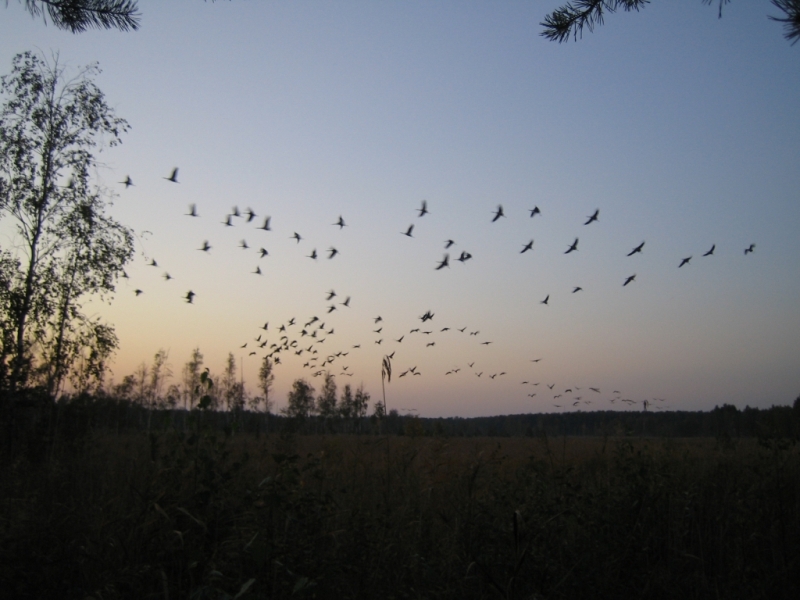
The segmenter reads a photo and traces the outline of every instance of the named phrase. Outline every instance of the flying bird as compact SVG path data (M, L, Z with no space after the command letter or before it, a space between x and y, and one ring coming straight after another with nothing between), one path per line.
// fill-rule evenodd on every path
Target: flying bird
M131 186L134 185L130 176L127 176L125 180L122 182L120 182L120 183L125 185L126 189Z
M177 178L178 170L177 166L176 168L174 168L170 176L169 177L165 177L163 178L174 183L178 183Z
M265 217L264 224L260 227L257 229L261 229L266 231L270 231L270 222L271 218L272 217L269 216Z
M449 254L445 253L443 259L438 265L435 269L435 270L439 270L443 268L444 267L448 267L449 269Z
M331 259L339 253L339 252L335 247L331 247L328 251L329 252L328 259Z
M623 287L628 285L630 283L635 280L636 274L634 274L626 278L625 282L623 283Z
M249 247L246 241L247 240L242 239L240 242L239 246L244 249L249 249Z
M462 252L458 259L457 260L463 263L464 262L472 258L471 254L465 251L462 251Z
M445 249L449 249L451 246L455 244L454 240L450 239L447 239L445 243Z
M193 303L193 299L196 294L192 291L190 291L192 290L188 291L185 297L186 302L189 303Z
M744 249L744 255L748 255L746 254L751 253L754 251L755 245L754 243L751 243L749 247Z
M298 244L301 241L302 237L296 232L294 232L293 236L290 236L290 239L296 239Z
M568 249L565 253L566 254L570 253L577 250L578 240L577 236L575 240L573 243Z
M256 268L253 272L253 274L262 275L262 273L260 267L261 266L256 266Z
M524 253L529 250L533 250L532 249L534 242L534 240L532 240L526 244L523 248L520 253Z
M268 255L268 251L262 247L262 248L259 249L260 257L261 258L266 257L264 256Z
M196 208L196 204L190 204L189 207L189 213L186 213L186 216L196 217L200 216L197 213Z
M583 224L586 225L598 220L599 210L598 208L592 215L588 217L588 220Z
M316 249L313 249L310 255L307 256L310 258L311 258L315 260L317 259L317 253Z
M229 227L233 226L232 221L232 216L233 215L230 214L226 215L226 220L222 222L224 225Z
M426 200L422 200L421 207L420 209L416 209L420 212L418 216L421 217L430 212L427 209L427 204Z
M338 221L332 225L337 226L341 227L340 228L340 230L346 225L341 215L340 214Z
M682 259L681 263L679 264L679 268L685 265L686 264L688 264L692 257L693 256L689 256L689 257Z
M413 237L412 234L412 233L414 226L412 223L405 232L402 232L400 233L409 237Z
M246 215L248 215L247 222L249 223L257 216L251 208L248 208L245 212Z
M199 250L207 252L211 249L211 246L207 240L204 242L202 247L197 250Z
M341 303L344 306L349 307L350 297L349 295L345 300L345 301Z
M530 217L532 218L536 215L541 213L540 208L539 210L538 206L535 206L534 209L529 209L530 213Z
M169 281L169 280L173 278L168 272L165 272L163 276L165 280Z
M147 264L150 266L158 267L156 260L155 262L155 259L150 259L150 262Z
M137 297L144 292L140 289L135 289L134 292Z
M492 220L492 222L496 222L500 217L505 217L502 205L498 205L498 207L496 211Z
M708 251L701 256L708 256L713 255L715 248L715 244L712 244L712 246L709 251Z
M583 289L583 288L579 286L575 286L572 292L572 293L576 293L576 292L584 290Z
M548 305L549 299L549 293L544 300L540 302L541 304Z
M644 240L641 244L634 248L631 252L627 254L627 256L631 256L636 253L641 253L645 243Z

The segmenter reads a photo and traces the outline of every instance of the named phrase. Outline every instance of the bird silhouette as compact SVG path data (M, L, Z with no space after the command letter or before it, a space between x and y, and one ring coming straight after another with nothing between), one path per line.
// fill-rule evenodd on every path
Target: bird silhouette
M496 222L500 217L505 217L502 205L498 205L498 207L494 214L494 216L492 220L492 222Z
M573 293L575 293L579 291L582 291L583 288L579 286L575 286L572 292Z
M540 302L541 304L548 305L549 299L549 294L548 294L545 299Z
M349 307L350 297L349 295L345 300L345 301L341 303L344 306Z
M247 240L242 239L240 242L239 246L244 249L249 249L249 247L246 241Z
M625 282L623 283L623 287L628 285L630 283L635 280L636 274L634 274L626 278Z
M340 214L338 221L332 225L337 226L337 224L340 228L340 230L346 225L341 215Z
M335 291L334 290L330 290L327 294L326 301L329 301L337 295Z
M402 232L400 233L409 237L413 237L412 234L412 233L414 226L412 223L405 232Z
M248 218L247 217L247 222L249 223L257 216L252 209L248 207L248 208L245 212Z
M186 213L186 216L196 217L200 216L197 213L195 204L190 204L189 207L189 213Z
M395 340L395 342L401 343L403 341L404 337L404 335L400 337L401 338Z
M134 185L130 176L127 176L125 180L122 182L120 182L120 183L125 185L126 189L131 186Z
M754 243L751 243L749 247L744 249L744 255L748 255L746 254L751 253L754 251L755 245Z
M427 204L426 200L422 200L421 207L420 209L416 209L420 212L418 216L421 217L430 212L427 209Z
M178 171L178 167L174 168L170 176L168 177L164 177L164 179L170 181L174 183L178 183L177 179Z
M239 211L238 206L234 206L232 209L232 216L239 217L241 217L241 215Z
M335 247L331 247L328 251L329 252L328 259L331 259L339 253L339 252Z
M233 215L230 214L226 215L226 220L222 222L224 225L229 227L233 226L232 221L232 216Z
M256 266L255 270L252 272L253 274L262 275L262 273L260 267L261 266Z
M382 321L383 320L381 316L379 316L374 318L374 323L377 324L377 323Z
M444 267L448 267L449 269L449 254L445 253L445 254L442 261L438 264L435 270L439 270L443 268Z
M689 256L689 257L682 259L681 263L679 264L679 268L687 264L688 264L692 257L693 256Z
M140 289L135 289L134 292L137 297L144 292Z
M538 206L535 206L534 209L529 209L530 213L530 217L532 218L536 215L541 213L540 208L539 210Z
M523 248L520 253L524 253L529 250L532 250L534 242L534 240L532 240L526 244Z
M211 246L207 240L204 242L202 247L197 250L199 250L207 252L211 249Z
M452 239L448 239L445 243L445 249L449 249L451 246L455 244L455 243Z
M472 258L471 254L465 251L462 251L462 252L458 259L457 260L463 263L468 260Z
M566 252L565 250L565 254L567 254L577 250L578 240L577 236L576 238L572 245L571 244Z
M597 209L592 215L588 217L588 220L583 224L586 225L598 220L599 213L599 209Z
M269 216L265 217L264 224L260 227L257 229L261 229L267 231L271 231L270 226L270 222L271 218L272 217Z
M156 267L158 266L156 260L154 259L150 259L150 262L147 264L150 266Z
M317 253L316 249L313 249L310 255L308 255L308 257L313 259L316 260L318 256L317 257Z
M172 279L173 277L167 272L165 272L163 276L166 281L168 281Z
M264 256L268 255L268 251L262 247L262 248L259 249L260 257L261 258L266 257Z
M712 246L709 251L708 251L701 256L708 256L713 255L715 248L715 244L712 244Z
M193 291L189 290L186 295L185 299L187 303L193 303L193 299L196 294Z
M645 243L644 240L641 244L634 248L631 252L627 254L627 256L631 256L636 253L641 253Z

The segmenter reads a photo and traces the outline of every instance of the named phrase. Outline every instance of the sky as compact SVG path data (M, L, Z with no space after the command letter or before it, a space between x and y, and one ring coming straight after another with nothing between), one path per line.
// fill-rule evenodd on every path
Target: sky
M136 232L136 256L110 303L90 302L85 309L113 324L121 342L108 378L118 382L164 348L177 383L193 348L199 348L212 374L220 374L231 351L253 393L261 360L284 326L294 351L280 353L273 395L280 410L296 377L321 388L320 371L331 370L339 386L363 384L374 400L381 398L381 360L392 353L393 377L386 387L387 408L428 417L600 410L642 410L644 399L663 410L707 410L724 403L762 407L791 403L800 393L800 112L800 46L787 43L769 2L734 1L722 11L698 1L655 2L638 13L616 13L577 42L559 44L540 37L541 21L560 1L220 2L140 0L141 28L136 32L99 31L71 34L31 17L17 1L0 10L0 73L9 73L13 55L30 49L74 68L98 61L103 73L95 80L116 112L132 125L120 146L102 152L95 182L115 195L111 214ZM257 214L224 222L235 207ZM178 184L165 180L176 166ZM271 231L258 230L269 215ZM1 247L13 244L6 230Z

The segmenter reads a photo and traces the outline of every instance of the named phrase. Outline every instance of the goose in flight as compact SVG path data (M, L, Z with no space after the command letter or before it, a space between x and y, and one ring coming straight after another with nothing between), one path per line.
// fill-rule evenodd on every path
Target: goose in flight
M579 286L575 286L572 292L572 293L576 293L576 292L584 290L583 289L583 288Z
M635 280L636 274L634 274L626 278L625 282L623 283L623 287L628 285L630 283Z
M335 291L334 290L330 290L327 294L326 301L329 301L337 295Z
M576 236L576 238L572 245L571 244L566 252L565 250L565 254L568 254L574 251L577 251L577 247L579 239Z
M708 256L713 255L715 248L715 244L712 244L712 246L709 251L708 251L701 256Z
M545 299L540 302L541 304L548 305L549 299L549 294L548 294Z
M168 177L164 177L164 179L170 181L174 183L178 183L177 179L178 171L178 167L174 168L170 176Z
M338 221L332 225L337 226L341 227L340 228L340 230L346 225L341 215L340 214Z
M449 249L451 246L455 244L454 240L450 239L447 239L445 243L445 249Z
M331 247L328 251L329 252L328 259L331 259L339 253L339 252L335 247Z
M190 212L186 213L186 216L196 217L200 216L197 213L196 208L196 204L190 204L189 207L189 211Z
M296 239L297 243L298 243L301 241L302 237L296 232L294 232L293 236L290 236L290 239Z
M645 243L644 240L641 244L634 248L631 252L627 254L627 256L631 256L636 253L641 253Z
M242 239L240 242L239 246L243 249L249 249L249 247L246 241L247 240Z
M264 256L268 255L268 251L262 247L262 248L259 249L260 257L261 258L266 257Z
M317 253L316 249L313 249L310 255L307 256L310 258L311 258L315 260L317 259Z
M249 223L257 216L252 209L248 207L248 208L245 212L245 213L248 217L247 219L247 223Z
M524 253L529 250L533 250L532 249L534 242L534 240L532 240L526 244L523 248L520 253Z
M426 200L422 200L421 207L420 209L416 209L420 212L418 216L421 217L430 212L427 209L427 204Z
M199 250L207 252L211 249L211 245L209 244L208 240L205 240L202 247L197 250Z
M266 231L270 231L270 222L271 218L272 217L269 216L265 217L264 224L260 227L257 229L261 229Z
M439 270L443 268L444 267L448 267L449 269L449 254L445 253L443 259L438 265L435 269L435 270Z
M255 271L254 269L253 274L262 275L262 273L260 267L261 266L256 266Z
M583 224L586 225L598 220L599 213L599 209L597 209L592 215L588 217L588 220Z
M689 256L689 257L682 259L681 263L679 264L679 268L687 264L688 264L692 257L693 256Z
M185 299L187 303L193 303L193 299L196 294L193 291L189 290L186 295Z
M505 217L502 205L498 205L498 207L496 211L492 220L493 223L497 221L500 217Z
M150 266L158 267L156 260L154 259L150 259L150 262L147 264Z
M751 243L749 247L744 249L744 255L748 255L746 254L751 253L754 251L755 245L754 243Z
M408 237L413 237L412 234L412 233L414 226L412 223L405 232L401 232L401 234L405 235Z
M539 210L538 206L536 206L532 209L529 209L530 213L530 217L532 218L536 215L541 213L540 208Z
M462 252L458 259L457 260L463 263L468 260L472 258L471 254L465 251L462 251Z
M232 216L233 215L230 214L226 215L226 220L222 222L225 226L229 227L233 226L232 221Z

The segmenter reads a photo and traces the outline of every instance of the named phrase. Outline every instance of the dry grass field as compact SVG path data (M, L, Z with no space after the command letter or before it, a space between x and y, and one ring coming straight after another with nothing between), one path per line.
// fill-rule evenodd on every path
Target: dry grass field
M35 464L20 456L0 466L0 595L12 598L376 598L795 598L800 590L800 458L797 446L786 440L667 440L632 438L467 438L277 435L256 437L171 433L120 436L88 434L81 442L64 446Z

